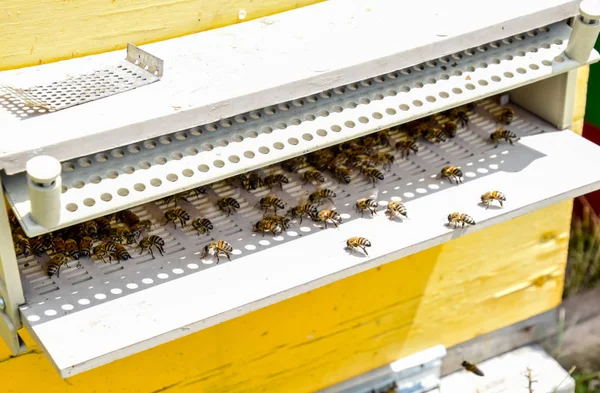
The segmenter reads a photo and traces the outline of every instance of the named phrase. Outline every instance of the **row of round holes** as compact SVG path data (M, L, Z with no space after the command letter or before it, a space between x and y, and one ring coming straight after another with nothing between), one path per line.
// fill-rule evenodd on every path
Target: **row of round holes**
M125 197L129 195L129 189L125 188L120 188L117 192L118 196ZM92 207L97 202L92 198L86 198L83 202L85 206ZM138 183L134 185L134 190L140 192L144 191L147 187L142 183ZM112 194L104 192L101 196L101 200L108 202L112 200ZM69 203L66 207L68 211L73 212L78 209L77 203ZM162 185L162 180L155 178L150 181L151 186L158 187ZM205 164L198 165L198 171L205 173L209 171L210 167ZM213 165L217 168L221 168L225 166L224 160L214 160ZM167 175L166 179L171 182L178 181L178 176L172 173ZM236 155L232 155L227 159L232 163L236 163L240 162L240 157ZM182 174L186 177L192 177L194 172L190 169L183 169ZM295 146L300 142L297 138L288 138L288 144ZM270 153L270 148L263 146L258 149L259 153L264 154ZM286 146L280 142L276 142L272 146L278 150L282 150ZM255 157L254 151L247 151L243 153L246 158L251 159ZM311 141L314 136L310 133L306 133L301 137L307 141ZM399 109L403 111L411 110L409 104L400 104ZM418 108L424 105L423 101L419 100L415 100L411 103ZM331 131L339 132L343 129L338 125L334 125L330 127ZM462 89L456 87L452 89L452 93L459 95L463 93ZM387 108L385 112L389 115L394 115L398 112L392 108ZM343 124L348 128L353 128L356 124L352 121L347 121ZM317 135L323 137L327 135L327 131L322 129L316 131ZM473 90L477 87L473 83L469 83L464 86L468 90ZM361 123L366 124L370 120L366 117L362 116L357 120ZM372 117L378 120L384 116L378 112L373 112ZM426 101L430 103L438 101L434 96L427 96ZM449 98L450 94L443 91L438 94L442 98ZM488 82L484 79L480 79L477 83L482 86L487 86ZM530 64L529 68L537 71L540 67L536 64ZM517 73L524 74L528 71L523 68L517 68ZM513 78L514 74L510 72L505 72L504 77L509 78ZM490 78L495 82L500 82L501 78L495 75ZM560 63L565 60L563 56L559 56L554 59ZM547 66L551 66L552 62L545 60L541 63Z
M490 171L486 168L480 167L473 172L469 171L465 171L465 177L472 178L477 177L476 173L486 174ZM268 246L272 243L265 238L258 241L259 246ZM298 231L305 233L313 231L309 226L301 226ZM247 244L243 247L249 251L253 251L257 249L257 245ZM427 188L420 187L415 189L415 193L422 194L427 193ZM60 307L66 311L70 311L74 309L74 305L66 304ZM140 281L148 286L154 282L151 278L145 278ZM81 305L89 305L91 301L85 298L77 301ZM112 288L111 293L119 296L123 291L118 288ZM40 320L39 316L32 315L27 318L34 323ZM138 284L130 283L125 286L129 289L134 290L138 288ZM195 270L199 268L198 264L192 263L187 265L188 269ZM439 185L433 183L428 185L428 189L435 190L439 189ZM177 275L185 273L181 268L176 268L171 271ZM44 315L53 316L57 314L55 310L46 310ZM299 236L297 231L287 231L286 234L291 237ZM160 273L156 276L163 280L169 278L168 274L164 273ZM97 294L93 296L98 300L102 300L106 299L106 295L102 294ZM411 192L404 192L403 196L407 198L412 198L416 195ZM489 164L488 167L492 170L496 170L500 167L496 164ZM351 214L343 213L341 218L346 220L351 218ZM211 264L214 262L210 259L203 259L202 264ZM272 240L277 241L284 240L283 236L275 236ZM402 200L400 196L391 196L391 201ZM383 200L379 201L379 206L386 206L388 201ZM233 255L241 255L243 251L235 249ZM469 167L474 166L474 162L469 162L464 166ZM481 158L476 162L481 163L485 162L485 158ZM437 174L433 174L430 176L433 180L437 178ZM510 152L506 150L499 154L505 155ZM494 154L489 157L493 159L498 156ZM409 182L406 186L412 186L414 182ZM425 181L425 178L420 178L419 182ZM389 191L383 191L382 194L386 195ZM317 224L313 224L314 227L321 227ZM397 186L393 190L397 190L401 187Z

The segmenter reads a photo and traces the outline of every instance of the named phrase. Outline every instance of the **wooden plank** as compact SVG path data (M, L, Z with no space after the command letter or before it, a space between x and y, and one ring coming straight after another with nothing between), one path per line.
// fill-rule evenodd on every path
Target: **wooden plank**
M0 54L0 70L12 69L90 55L125 48L128 41L140 45L199 32L258 18L320 2L322 0L263 0L259 1L249 0L112 0L61 1L51 0L3 0L0 15L0 37L7 37L2 42ZM240 12L246 17L240 20Z

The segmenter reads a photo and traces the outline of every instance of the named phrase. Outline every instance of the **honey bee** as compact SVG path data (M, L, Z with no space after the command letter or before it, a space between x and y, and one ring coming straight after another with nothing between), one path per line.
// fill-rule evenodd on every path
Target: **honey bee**
M90 236L86 236L81 239L79 244L80 256L83 257L90 257L92 254L92 248L93 240Z
M384 153L378 152L380 153L374 153L371 157L372 162L376 164L377 165L382 164L384 169L390 169L395 159L393 155L389 153Z
M443 124L442 129L445 136L449 138L453 138L456 137L458 127L456 121L450 120Z
M497 147L500 141L503 140L510 143L512 146L513 144L513 139L517 139L517 135L511 131L510 130L506 130L503 128L499 128L499 129L493 132L490 136L490 141L495 144L495 147Z
M475 225L476 223L473 218L466 214L462 214L457 212L455 212L448 215L448 225L452 225L454 229L459 223L463 228L465 225Z
M312 216L315 221L324 222L324 228L326 229L328 223L332 223L337 228L340 223L342 222L342 218L339 213L333 210L325 209L318 212L316 216Z
M262 232L264 238L265 233L268 232L272 233L273 235L277 235L281 233L283 229L277 220L275 220L268 218L264 218L255 223L252 231L258 232Z
M453 178L456 182L456 184L462 183L463 179L463 173L460 167L456 166L447 166L443 168L442 169L440 173L441 177L448 178L449 182L452 183Z
M60 269L64 263L68 268L67 262L67 258L64 254L60 253L58 253L51 258L47 265L47 273L49 277L52 277L55 273L59 278Z
M503 207L503 202L505 202L506 198L504 194L499 191L492 191L484 193L481 197L481 202L486 205L486 210L488 209L490 205L494 200L498 201L501 207Z
M248 191L252 190L256 190L258 188L263 186L264 184L262 180L258 174L253 172L248 175L242 175L241 183L243 188Z
M172 203L176 206L179 200L180 201L181 200L188 203L190 202L185 198L185 196L181 194L176 194L174 195L168 196L162 199L162 201L163 205L168 206Z
M326 181L323 175L320 171L315 169L316 170L310 170L304 173L303 177L304 179L304 183L308 183L309 182L313 183L318 182L322 183Z
M68 239L65 241L65 245L66 255L78 261L80 256L79 247L76 241L72 239Z
M165 225L169 223L169 222L173 222L175 229L176 227L176 221L178 220L183 228L184 227L187 226L187 222L190 218L189 214L185 210L181 208L175 208L167 211L164 215Z
M327 200L331 202L333 204L333 198L337 196L336 193L329 189L324 188L326 189L320 189L316 191L315 191L309 195L309 200L311 203L315 203L319 206L323 200Z
M265 220L271 220L275 221L285 230L289 228L291 223L291 219L287 217L283 216L275 215L267 215L262 218Z
M111 224L110 220L108 218L104 217L100 217L95 219L95 223L97 224L98 230L99 235L103 236L107 236L110 234Z
M120 243L124 243L131 244L135 242L136 236L127 228L123 226L116 226L111 228L109 237L112 241Z
M399 388L396 382L394 382L382 389L380 392L377 393L395 393L399 392Z
M374 186L376 184L377 180L384 180L384 176L382 172L376 168L372 167L363 167L363 174L371 180Z
M509 107L505 107L499 112L498 117L499 123L506 125L510 125L514 118L514 111L513 109Z
M336 178L337 178L344 183L347 184L351 183L352 179L351 178L351 172L347 167L343 166L338 166L333 169L333 172Z
M474 364L467 361L463 361L461 364L462 367L466 370L475 374L479 376L484 376L484 373Z
M94 247L92 251L93 256L105 263L106 263L105 258L108 258L110 262L116 250L117 243L110 241L108 241Z
M43 247L44 247L45 251L53 249L52 248L52 244L53 236L51 233L47 233L39 236L35 239L42 243Z
M272 196L268 196L261 198L257 204L259 204L261 208L264 208L266 213L267 212L269 208L274 208L273 209L276 214L278 208L282 209L286 208L284 203L280 198Z
M142 233L150 231L152 227L152 222L149 220L141 220L140 222L134 225L130 228L131 234L132 237L137 240Z
M347 240L346 244L351 253L357 248L358 248L362 249L364 253L368 256L368 251L367 253L366 247L370 247L371 245L370 241L368 239L361 237L352 237Z
M18 251L18 253L22 253L25 256L31 255L29 254L32 252L30 242L28 238L20 234L17 234L14 238L14 243L15 247Z
M85 236L89 236L93 238L97 237L99 233L99 227L97 222L95 221L86 221L88 222L84 222L81 226L81 231L84 237Z
M198 197L207 193L207 187L203 185L190 190L189 193L194 193L195 196Z
M372 167L373 163L370 156L367 154L358 154L353 157L352 165L355 167L359 168L368 167Z
M390 145L391 138L389 133L387 130L384 130L377 132L376 136L377 146L382 147L386 147Z
M213 225L209 219L205 218L197 218L192 221L192 227L197 230L197 235L206 234L206 235L210 234L210 230L214 229Z
M427 140L432 143L441 143L446 142L446 136L445 132L441 129L437 127L432 127L434 128L429 129L424 136L426 140Z
M46 251L46 247L41 239L37 238L35 239L29 239L30 247L33 254L39 257Z
M223 197L225 198L220 198L217 203L218 208L221 210L228 213L227 216L228 216L233 212L234 212L241 207L238 201L231 197Z
M361 212L361 217L364 216L364 211L367 210L372 214L370 215L376 215L377 213L378 202L374 199L368 198L361 198L355 203L356 210Z
M119 263L126 260L131 259L131 256L124 247L120 244L115 244L114 246L114 250L111 255L116 261L117 259L117 263Z
M11 227L16 227L20 224L18 224L18 220L14 212L10 209L7 210L9 221L9 223Z
M416 142L412 139L408 139L406 140L400 141L396 143L395 148L400 151L402 159L403 158L408 158L409 155L411 151L413 151L415 155L418 151L418 146Z
M138 216L134 213L127 209L116 213L116 219L130 227L135 225L140 222L140 220Z
M164 240L158 235L152 235L144 238L138 243L138 248L141 248L140 254L142 254L145 249L148 249L152 257L154 257L152 247L155 247L160 253L162 257L165 252L163 248L165 244Z
M386 212L389 216L390 220L392 220L397 216L401 215L407 218L407 210L405 206L402 202L398 201L392 201L388 203Z
M65 241L60 237L54 237L52 240L52 249L54 254L65 254L66 256L66 250Z
M204 247L202 252L200 258L205 258L211 251L217 259L217 265L219 262L219 254L224 254L230 262L230 254L234 251L231 245L225 241L219 240L221 241L212 241Z
M283 190L283 184L288 184L289 180L285 175L281 174L274 174L266 176L263 180L264 184L271 188L275 185L279 185Z
M314 216L317 214L318 210L317 206L310 204L302 204L294 207L289 210L288 213L292 218L300 218L300 223L302 223L302 219L307 216Z
M294 173L298 172L298 170L306 166L307 164L307 158L304 156L300 156L285 161L281 164L282 168L288 172Z
M454 120L458 122L461 126L468 127L469 120L468 109L465 107L460 107L452 109L449 116L451 120Z

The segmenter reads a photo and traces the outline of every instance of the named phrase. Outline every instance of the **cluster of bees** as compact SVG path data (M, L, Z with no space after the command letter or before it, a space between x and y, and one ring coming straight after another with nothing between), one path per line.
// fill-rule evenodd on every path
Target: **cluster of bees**
M385 179L385 171L390 169L396 158L390 151L395 148L403 159L419 151L419 142L442 143L456 136L459 127L468 127L470 111L474 109L475 104L469 104L445 112L421 119L284 161L281 166L287 173L298 173L302 170L303 184L311 183L319 188L294 206L286 210L284 201L272 193L261 198L255 206L265 211L263 217L252 225L252 230L259 233L277 235L289 228L293 220L309 219L323 224L323 230L331 224L337 228L342 222L342 216L332 208L322 206L325 204L335 205L334 200L337 196L333 190L320 187L328 175L345 184L351 183L355 174L361 174L375 185ZM11 223L15 248L19 256L50 254L50 260L47 267L48 275L59 274L60 267L83 257L95 258L104 262L121 261L132 259L124 245L136 244L142 254L146 249L154 258L154 250L164 255L164 241L159 235L148 235L153 224L148 220L142 220L129 210L124 210L115 214L103 217L28 240L11 211ZM227 179L230 184L239 186L250 192L264 187L281 189L291 181L284 173L275 173L262 177L255 171ZM174 207L164 212L163 223L186 228L191 218L186 210L178 206L178 202L193 194L199 196L208 192L205 185L186 192L164 198L162 203L168 205L174 203ZM489 142L497 145L504 140L512 145L517 136L503 127L511 123L515 112L508 106L499 111L497 120L501 126L489 136ZM202 248L201 259L212 253L219 263L219 256L225 256L229 261L234 248L226 241L213 239ZM365 212L372 216L377 214L378 201L373 198L361 198L356 201L355 208L363 217ZM439 176L457 184L462 183L463 175L461 167L449 165L441 169ZM229 216L240 208L240 203L234 197L223 197L217 200L217 207ZM454 227L475 224L475 220L467 214L456 212L447 215L448 225ZM209 235L214 226L208 218L200 217L192 219L191 225L198 235ZM387 206L386 213L392 220L398 217L407 218L407 210L403 203L393 200ZM359 249L368 255L366 248L371 246L371 241L362 237L352 237L346 241L346 247L352 252ZM490 191L481 196L481 202L488 208L492 202L498 201L502 207L506 197L499 191ZM393 145L392 135L399 141Z

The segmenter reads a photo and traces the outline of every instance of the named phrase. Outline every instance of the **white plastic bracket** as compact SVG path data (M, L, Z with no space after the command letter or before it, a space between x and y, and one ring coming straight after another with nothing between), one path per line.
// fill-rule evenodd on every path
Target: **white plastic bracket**
M570 38L565 53L568 57L582 64L587 62L600 32L600 0L583 0L580 4L579 9L580 15L574 18Z
M319 391L316 393L382 393L386 392L405 393L421 393L428 392L440 386L441 359L446 355L446 348L441 344L398 360L389 364Z
M4 195L0 181L0 292L0 296L2 307L0 307L0 338L4 339L11 353L16 355L23 352L26 348L24 344L17 333L17 329L21 328L21 321L18 306L25 302L18 269L16 255L14 250L9 222Z
M61 203L61 189L62 185L61 170L61 165L59 161L53 157L49 156L36 156L27 162L26 167L29 199L31 203L31 216L34 221L47 228L52 228L59 222L62 208Z

